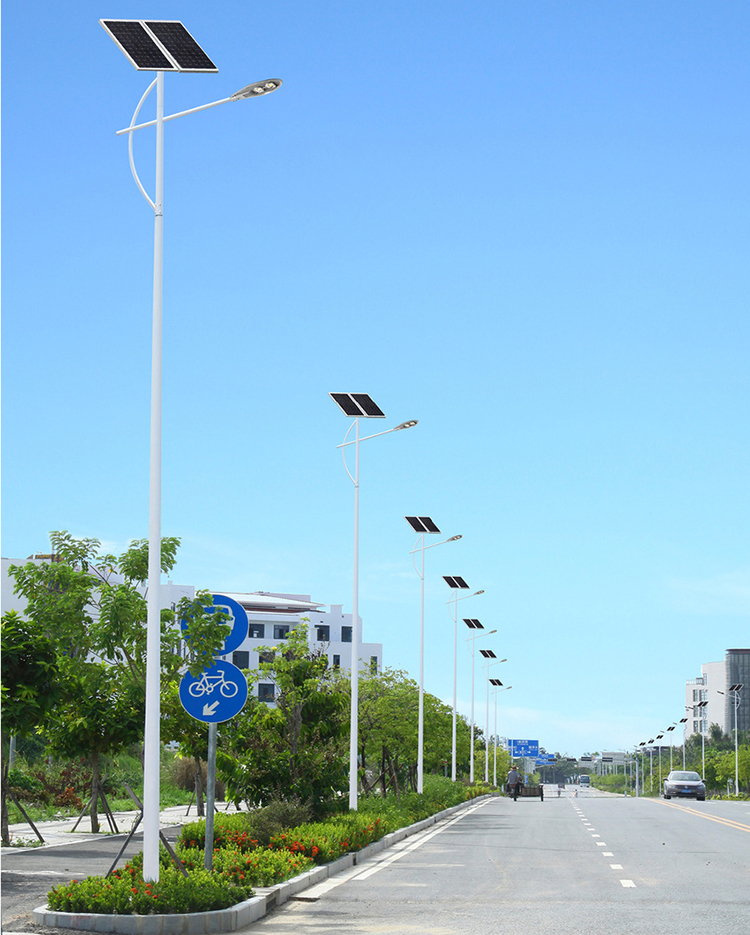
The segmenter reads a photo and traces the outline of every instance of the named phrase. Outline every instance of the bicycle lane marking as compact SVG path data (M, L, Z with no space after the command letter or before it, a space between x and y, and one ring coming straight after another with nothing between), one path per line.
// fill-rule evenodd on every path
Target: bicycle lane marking
M697 809L655 799L651 800L663 806L683 811L688 814L698 816L732 828L750 833L750 825L730 819L719 816L708 815L704 812Z

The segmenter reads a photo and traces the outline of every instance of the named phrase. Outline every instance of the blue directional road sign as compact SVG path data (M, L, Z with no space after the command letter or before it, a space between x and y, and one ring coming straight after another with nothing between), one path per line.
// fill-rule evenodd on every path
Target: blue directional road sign
M539 754L539 740L533 740L511 739L509 745L512 755L516 757L537 757Z
M204 670L199 677L192 676L189 672L184 675L179 687L180 701L186 712L194 718L207 723L221 723L229 720L239 713L247 702L248 690L246 678L240 669L230 663L219 660L212 666Z

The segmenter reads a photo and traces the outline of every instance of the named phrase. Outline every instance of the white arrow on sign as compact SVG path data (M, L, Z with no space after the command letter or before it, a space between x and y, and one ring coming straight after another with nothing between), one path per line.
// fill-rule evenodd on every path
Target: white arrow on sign
M219 701L217 700L210 705L206 704L203 708L203 712L202 712L204 716L212 716L216 710L219 705Z

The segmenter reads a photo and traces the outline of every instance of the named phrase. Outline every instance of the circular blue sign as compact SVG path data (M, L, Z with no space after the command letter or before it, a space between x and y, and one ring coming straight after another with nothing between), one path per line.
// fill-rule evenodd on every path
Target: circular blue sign
M229 614L229 619L225 622L232 628L223 645L218 651L216 655L221 656L226 655L239 647L248 636L248 620L246 611L236 600L220 594L211 594L214 608L218 607L224 610ZM184 631L186 625L183 620L181 624Z
M241 711L247 701L248 693L247 681L241 670L232 664L221 660L204 670L198 678L186 672L180 683L179 690L180 701L186 712L194 718L207 723L221 723L231 719Z

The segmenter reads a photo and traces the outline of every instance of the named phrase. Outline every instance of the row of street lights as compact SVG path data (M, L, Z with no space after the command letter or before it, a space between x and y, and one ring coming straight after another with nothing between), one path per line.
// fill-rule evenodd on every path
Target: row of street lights
M345 416L353 419L341 445L345 471L354 485L354 550L352 621L351 703L350 727L349 808L356 811L358 805L358 714L359 652L361 641L361 624L359 616L359 540L360 442L416 426L417 420L403 422L389 430L360 436L360 419L382 419L386 415L368 394L338 392L329 394ZM419 678L417 792L423 792L424 762L424 616L425 594L425 552L438 546L460 540L460 534L426 545L426 535L441 535L440 529L430 516L406 516L406 520L418 536L415 547L410 551L415 570L420 578ZM451 779L457 781L457 668L458 646L458 601L485 593L480 590L459 597L459 591L470 590L468 585L461 576L442 576L453 592L450 601L454 623L454 645ZM470 751L470 781L474 782L474 670L474 640L496 633L494 629L468 637L472 661ZM493 651L484 649L480 651L486 661L487 691L486 717L487 739L485 755L485 782L489 773L489 669L496 657ZM354 474L350 471L346 459L346 448L354 444ZM483 625L473 617L464 621L470 629L484 630ZM491 680L494 685L503 686L499 680ZM355 438L348 439L353 429ZM417 554L421 560L417 566Z
M154 214L154 243L152 320L151 415L150 435L146 703L144 750L144 880L159 880L160 650L161 516L163 242L164 152L164 123L220 104L269 95L283 84L280 79L267 79L249 85L223 99L169 115L164 114L164 72L191 73L217 73L217 67L180 21L103 20L99 22L136 70L156 72L156 76L139 101L128 127L116 132L127 136L130 167L135 183ZM349 786L349 808L357 809L358 659L361 636L358 608L359 574L359 445L363 441L417 425L412 419L384 432L360 437L360 418L385 418L382 412L366 394L331 393L333 400L354 420L341 445L345 468L355 487L352 654ZM134 132L153 126L156 133L155 197L149 197L137 173L133 153ZM420 617L420 668L418 789L422 791L423 778L424 608L424 563L425 535L439 530L426 527L418 530L421 540L411 554L421 553L422 599ZM458 588L454 591L454 680L452 778L456 779L456 704L457 610ZM154 88L156 92L156 119L137 123L141 109ZM346 449L353 444L355 451L354 475L346 464ZM471 766L473 779L474 752L473 691L473 655L472 651L472 735ZM453 536L443 542L456 541L461 536Z
M735 775L734 784L735 795L739 795L739 767L737 714L740 703L740 693L743 688L743 683L733 683L727 690L726 694L731 696L734 710ZM653 789L653 744L663 738L665 734L669 734L670 746L670 772L672 771L673 763L673 732L678 725L687 723L689 717L683 717L648 741L641 742L638 746L642 755L648 745L651 759L651 792ZM705 739L704 714L709 702L703 699L685 707L686 712L698 713L700 726L702 754L702 767L701 778L705 781ZM661 743L658 752L660 789L662 783ZM682 751L683 771L686 764L686 743L683 737ZM725 692L717 690L717 694L724 696Z

